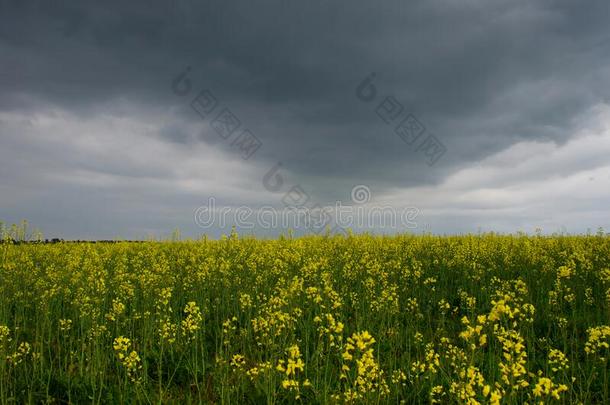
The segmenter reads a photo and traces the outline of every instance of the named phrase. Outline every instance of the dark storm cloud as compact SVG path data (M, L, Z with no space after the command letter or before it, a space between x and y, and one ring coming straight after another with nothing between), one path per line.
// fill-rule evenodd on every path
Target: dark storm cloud
M524 140L549 140L563 145L584 124L577 119L595 105L609 100L610 78L610 4L606 1L404 1L371 2L367 1L141 1L115 2L5 1L0 1L0 111L37 111L53 106L83 117L167 114L168 120L150 133L172 144L191 148L201 141L228 153L231 148L210 130L187 105L200 89L207 88L263 141L263 146L252 159L258 170L283 161L285 171L323 201L346 198L352 185L366 183L377 192L398 187L439 184L446 176ZM425 157L405 144L373 111L386 95L394 97L446 146L447 152L434 167L427 166ZM367 105L356 98L355 88L368 73L376 72L377 99ZM187 65L191 67L192 93L182 98L171 92L170 83ZM124 164L120 169L140 176L137 166ZM150 175L164 177L154 169Z

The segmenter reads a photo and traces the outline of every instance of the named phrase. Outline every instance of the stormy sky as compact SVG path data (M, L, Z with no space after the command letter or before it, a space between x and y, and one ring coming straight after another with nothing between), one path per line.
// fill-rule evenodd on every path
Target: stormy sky
M285 209L289 202L325 208L339 203L418 210L411 232L458 233L486 231L511 232L583 232L610 227L610 8L609 1L442 0L408 1L191 1L0 1L0 220L10 224L25 219L48 237L92 239L164 237L177 227L188 237L205 233L214 237L230 231L230 225L202 227L195 214L213 198L217 208ZM272 236L285 231L281 226L270 229L255 226L237 231ZM357 230L390 233L405 231L399 227L353 227ZM355 187L368 193L366 201L353 201Z

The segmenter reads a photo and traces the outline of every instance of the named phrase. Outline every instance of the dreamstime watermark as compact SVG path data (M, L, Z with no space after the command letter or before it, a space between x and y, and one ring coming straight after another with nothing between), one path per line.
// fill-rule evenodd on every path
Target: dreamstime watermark
M352 188L351 194L351 198L354 203L360 204L364 204L369 202L371 198L371 193L369 187L364 185L357 185Z
M282 172L283 163L279 161L264 174L261 180L264 189L272 193L284 193L280 200L284 207L278 211L270 207L252 208L243 206L238 208L218 207L212 208L210 199L207 206L201 206L195 210L195 222L204 229L217 225L223 228L233 219L233 225L245 228L253 228L258 224L263 228L289 227L293 224L304 226L308 232L319 234L323 232L347 235L346 227L358 226L362 228L389 228L401 226L411 229L417 227L414 221L418 214L418 209L411 207L398 210L389 206L377 206L353 208L349 206L321 206L301 184L287 182L286 173ZM192 110L213 129L215 133L241 155L242 159L247 160L254 156L262 149L263 143L251 130L243 126L241 120L226 106L222 105L210 89L204 87L193 97L194 84L190 76L192 67L188 66L171 80L171 90L178 97L188 100ZM433 142L436 138L430 136L416 149L423 152L429 159L429 165L434 164L444 152L444 147ZM362 101L367 103L374 100L377 94L377 89L372 83L372 77L368 77L356 88L356 95ZM370 201L370 190L365 186L356 186L352 191L352 202L364 205ZM381 112L387 105L385 99L375 111L387 124L399 115L390 111L385 120ZM406 141L403 135L407 121L403 121L396 129L397 134ZM210 223L210 217L215 220Z
M213 111L217 112L216 118L209 122L209 126L223 139L230 142L230 146L240 152L242 158L246 160L255 155L263 146L262 141L247 128L239 130L242 124L240 119L227 107L220 109L217 97L207 88L201 88L195 97L191 98L194 87L190 77L191 67L187 66L184 70L175 76L171 81L171 90L177 97L190 99L189 107L204 121L208 121L209 117L213 116ZM276 193L285 190L285 186L290 186L281 199L283 206L290 209L297 208L302 209L306 207L312 212L320 212L321 205L312 201L308 192L299 184L289 185L281 172L282 162L278 162L261 178L263 187L269 192ZM331 233L347 234L346 230L338 225L330 215L320 215L320 220L309 223L308 231L318 234L330 228ZM199 208L195 212L202 212ZM243 217L243 212L238 216Z
M215 117L209 122L209 126L215 131L220 138L230 143L231 148L237 149L243 159L247 160L257 152L262 147L262 141L249 129L243 126L241 120L226 106L221 106L216 96L208 88L203 88L190 102L191 109L197 113L202 120L206 120L212 115ZM189 76L192 67L187 66L185 70L179 74L172 80L171 87L174 94L180 97L188 96L194 87Z
M222 229L234 226L243 229L316 229L323 229L333 222L341 228L376 229L417 229L416 219L420 211L415 207L408 207L398 208L387 205L366 205L370 199L370 191L368 187L359 184L352 189L352 200L356 205L345 205L337 200L333 206L299 207L285 207L280 209L269 206L263 206L255 209L245 205L237 207L217 206L215 197L209 197L206 205L202 205L195 210L194 217L195 223L200 227L205 229L216 227Z
M411 113L406 113L403 105L394 96L386 96L375 108L375 112L380 119L387 125L393 125L395 134L399 136L408 147L414 147L416 152L420 152L426 157L428 165L433 166L445 153L447 149L441 141L435 136L426 132L425 126ZM374 72L364 78L355 89L356 98L365 103L369 103L373 101L377 98L377 88L373 82L376 76Z

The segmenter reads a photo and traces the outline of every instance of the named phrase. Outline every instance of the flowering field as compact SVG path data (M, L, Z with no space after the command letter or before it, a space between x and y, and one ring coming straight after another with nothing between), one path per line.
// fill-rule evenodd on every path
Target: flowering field
M610 283L610 238L603 236L474 236L314 237L261 240L232 236L219 241L161 242L98 244L77 243L0 245L0 402L113 403L119 402L286 403L401 403L609 403Z

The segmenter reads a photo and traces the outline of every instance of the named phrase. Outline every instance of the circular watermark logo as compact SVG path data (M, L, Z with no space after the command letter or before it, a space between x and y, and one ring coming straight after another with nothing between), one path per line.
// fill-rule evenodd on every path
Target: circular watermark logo
M371 197L371 192L368 186L364 185L357 185L352 188L351 194L351 198L354 203L359 204L364 204L370 201Z

